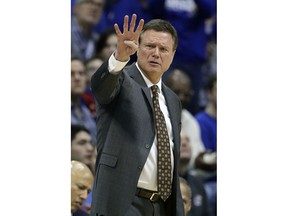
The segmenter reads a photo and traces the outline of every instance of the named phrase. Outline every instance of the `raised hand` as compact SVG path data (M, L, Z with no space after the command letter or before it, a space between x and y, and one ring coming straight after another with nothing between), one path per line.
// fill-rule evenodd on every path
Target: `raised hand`
M137 51L138 47L138 40L140 36L144 23L143 19L140 20L137 28L136 31L134 31L137 15L133 13L132 18L130 23L130 27L128 26L129 16L125 14L123 28L123 34L120 30L118 24L114 24L114 28L117 35L117 49L115 53L115 58L120 61L127 61L131 55L132 55Z

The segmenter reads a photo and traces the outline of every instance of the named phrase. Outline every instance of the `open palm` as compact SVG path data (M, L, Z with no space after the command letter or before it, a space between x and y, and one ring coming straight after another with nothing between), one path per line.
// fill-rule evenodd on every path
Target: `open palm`
M116 59L120 61L127 61L131 55L132 55L137 51L138 47L138 40L142 30L144 24L144 20L142 18L140 21L136 30L134 32L134 30L136 23L136 18L137 18L136 14L133 14L132 17L130 24L130 28L128 25L129 17L127 14L124 18L123 30L123 34L120 30L118 24L115 24L114 27L115 30L117 35L117 49L115 55Z

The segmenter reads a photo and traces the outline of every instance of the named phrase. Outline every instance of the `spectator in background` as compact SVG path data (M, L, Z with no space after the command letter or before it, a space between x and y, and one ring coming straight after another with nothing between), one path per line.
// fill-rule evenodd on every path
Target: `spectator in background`
M81 162L88 166L91 170L92 173L95 174L95 148L92 144L92 138L88 129L87 130L84 126L78 125L71 125L71 160L76 160Z
M215 152L217 151L217 76L216 74L212 74L205 87L206 92L208 100L208 104L205 108L205 110L199 113L195 116L200 126L201 130L201 134L204 145L206 149L210 151Z
M216 74L212 74L205 87L206 92L208 100L208 103L204 111L200 112L195 116L200 126L202 139L206 150L211 152L212 154L201 157L200 160L204 160L209 161L212 163L216 161L217 143L217 78ZM205 188L210 202L213 207L212 211L216 214L216 198L217 194L216 187L216 178L217 176L215 172L216 170L216 166L214 170L206 170L208 171L205 175ZM205 167L197 166L200 168L205 169Z
M95 99L91 91L91 78L92 76L98 68L102 65L103 61L101 58L97 57L93 57L86 62L86 84L86 88L82 98L83 101L90 111L95 121L96 121L96 106Z
M94 145L96 142L96 123L91 113L87 107L82 101L82 97L85 91L86 87L85 67L83 63L80 59L73 57L71 59L71 124L74 125L82 125L86 127L89 131L92 137L92 138Z
M117 36L115 31L114 28L109 28L105 30L105 31L101 33L99 38L96 44L97 49L96 50L96 55L104 61L108 60L112 53L116 50L117 44Z
M186 133L182 131L181 134L180 158L179 168L179 172L180 176L184 178L188 183L192 191L192 207L188 215L191 216L211 216L211 207L208 201L207 194L205 190L204 185L201 180L196 175L195 177L189 168L189 162L191 159L191 147L193 153L193 149L190 141L189 138Z
M203 75L203 83L207 83L210 76L217 73L217 51L216 24L216 13L214 16L206 20L206 32L208 36L208 42L206 48L207 57L204 65L202 69ZM203 87L200 92L200 106L202 109L206 107L207 103L207 97L205 93L205 89Z
M174 68L169 74L165 81L166 85L170 88L176 93L180 100L182 104L181 120L182 122L182 130L188 135L192 145L191 151L193 149L190 162L189 168L193 168L195 161L196 157L201 153L205 151L205 148L202 141L200 127L197 121L191 113L187 109L193 95L193 89L191 85L191 81L189 76L184 71Z
M105 1L103 0L75 0L74 5L74 16L72 16L71 22L71 55L77 57L83 61L90 59L94 55L96 50L95 45L95 41L97 41L99 36L98 32L93 31L93 27L98 23L100 19L102 14Z
M191 209L192 203L191 204L192 193L191 189L187 182L184 178L180 177L179 176L180 184L180 188L183 201L184 207L184 212L185 216L189 216L189 213Z
M78 161L71 161L71 215L74 216L87 216L89 215L82 210L81 211L81 207L84 201L87 197L88 193L90 193L94 178L92 173L88 167L83 163Z
M97 150L96 149L92 144L92 139L89 131L84 127L80 125L71 125L71 160L75 160L79 161L83 163L90 169L94 176L95 174L95 166L97 154ZM85 201L82 206L82 210L83 210L88 213L89 213L91 207L92 193L91 191L88 195L88 197Z
M188 72L188 74L191 79L194 91L194 95L192 99L192 102L187 109L194 115L200 111L199 100L199 93L203 86L202 83L202 68L205 63L207 56L206 50L207 42L207 36L205 30L205 23L207 19L213 16L216 12L216 0L159 0L158 10L162 10L162 14L161 17L169 21L176 29L179 35L179 47L175 55L174 61L171 68L179 68ZM168 73L164 76L164 80L167 77Z
M91 78L92 76L98 68L102 65L103 61L99 56L96 56L92 58L87 61L86 62L86 86L90 88L91 84Z

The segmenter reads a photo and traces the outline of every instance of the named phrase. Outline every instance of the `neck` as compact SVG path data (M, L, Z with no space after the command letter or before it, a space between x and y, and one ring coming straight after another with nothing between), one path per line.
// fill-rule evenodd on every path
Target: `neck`
M206 112L211 116L215 118L217 117L217 111L216 107L213 103L209 102L206 107L205 109L205 113Z
M181 162L181 160L179 164L178 171L180 176L184 176L184 175L186 172L188 168L188 165L186 161L185 162Z

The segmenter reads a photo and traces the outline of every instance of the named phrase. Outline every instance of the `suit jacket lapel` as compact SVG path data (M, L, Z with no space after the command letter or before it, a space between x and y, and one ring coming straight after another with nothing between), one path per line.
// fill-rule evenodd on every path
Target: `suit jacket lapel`
M132 78L141 86L142 90L152 109L153 111L153 106L152 101L150 89L148 88L146 84L135 63L133 63L127 72L128 72L129 76Z
M178 123L176 118L175 113L179 111L177 106L169 101L172 101L169 99L173 98L170 91L168 91L167 87L162 81L162 89L167 105L169 113L171 120L172 128L174 139L174 144L176 139L177 141L178 139L178 129L177 125ZM141 87L147 100L148 100L152 110L152 112L154 112L151 95L150 89L147 86L135 63L133 63L129 68L127 72L128 72L129 76L135 80ZM179 143L176 144L179 145Z

